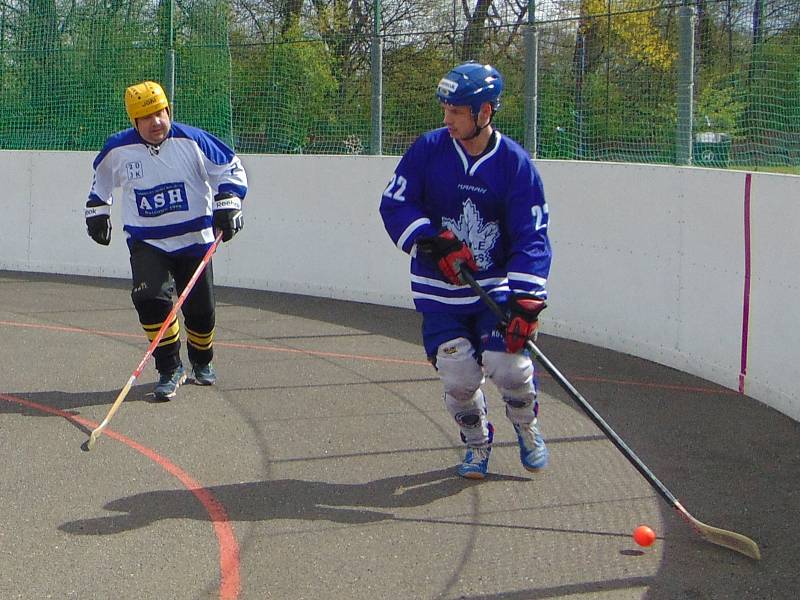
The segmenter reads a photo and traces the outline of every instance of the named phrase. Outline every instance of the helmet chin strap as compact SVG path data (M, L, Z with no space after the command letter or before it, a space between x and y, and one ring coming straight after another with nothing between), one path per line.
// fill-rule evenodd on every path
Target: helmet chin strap
M493 108L489 119L486 124L487 125L481 126L478 123L478 115L473 113L474 127L475 127L474 132L469 136L462 139L466 140L471 140L476 138L480 135L481 131L491 125L494 112Z

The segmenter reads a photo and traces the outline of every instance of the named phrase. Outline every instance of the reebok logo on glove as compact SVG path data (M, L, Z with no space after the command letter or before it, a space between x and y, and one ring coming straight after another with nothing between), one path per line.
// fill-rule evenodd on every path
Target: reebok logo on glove
M217 196L215 199L213 205L213 211L228 209L241 209L241 199L235 196L221 197Z

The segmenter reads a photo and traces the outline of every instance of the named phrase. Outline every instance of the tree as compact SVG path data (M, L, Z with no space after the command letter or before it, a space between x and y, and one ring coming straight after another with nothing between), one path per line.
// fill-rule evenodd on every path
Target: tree
M467 22L464 33L464 39L461 58L463 61L472 60L479 60L484 53L485 33L489 11L492 5L492 0L476 0L476 4L474 9L470 11L466 0L462 0L462 6Z

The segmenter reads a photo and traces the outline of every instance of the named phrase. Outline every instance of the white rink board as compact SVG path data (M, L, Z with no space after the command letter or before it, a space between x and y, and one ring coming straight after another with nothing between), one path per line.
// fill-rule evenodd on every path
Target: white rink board
M3 183L2 214L3 212L0 240L0 264L28 265L30 229L32 218L31 191L30 154L16 151L2 151L0 155L0 179Z
M745 172L624 164L538 161L550 207L554 259L550 282L550 305L542 318L542 331L632 354L738 389L742 347L742 325L745 270L744 209ZM215 256L215 279L221 285L294 293L406 307L411 306L407 256L393 246L384 231L377 211L381 194L399 157L243 155L251 189L245 202L245 230ZM99 247L86 236L82 213L95 153L3 151L0 155L0 173L9 193L4 200L4 235L0 237L0 269L128 278L129 264L118 209L112 209L113 237L111 247ZM800 421L800 400L794 389L794 366L800 363L800 312L795 307L799 288L794 273L800 240L791 230L800 218L800 177L754 173L751 190L751 266L750 317L745 392Z
M744 254L742 228L742 173L642 165L540 161L540 165L550 206L554 260L550 285L550 310L543 323L553 319L552 328L544 331L644 357L704 377L731 388L738 388L741 331ZM696 193L692 191L715 189L718 194Z
M800 218L800 177L773 177L763 174L754 174L752 178L751 197L751 220L752 260L748 368L745 390L747 394L763 401L800 421L800 395L797 378L800 350L800 284L798 262L800 255L800 240L797 229Z

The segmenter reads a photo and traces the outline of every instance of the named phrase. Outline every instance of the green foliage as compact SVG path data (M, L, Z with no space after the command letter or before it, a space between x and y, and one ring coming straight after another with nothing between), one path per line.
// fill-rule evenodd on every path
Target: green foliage
M2 57L0 101L4 107L14 107L0 114L0 145L6 148L97 149L111 133L130 125L124 111L123 90L132 83L146 78L157 79L163 71L163 52L155 45L140 42L152 39L152 25L133 18L133 12L120 11L118 5L101 5L79 7L68 33L63 33L60 18L51 14L46 20L46 33L39 13L23 14L15 24L19 33L19 45Z
M238 146L242 152L301 153L306 145L314 142L313 130L336 119L334 107L339 85L332 74L330 57L322 42L304 40L296 26L277 38L274 44L254 47L235 54L233 59L234 79L242 84L233 92L234 124Z
M574 92L570 80L565 80L565 76L555 73L547 73L539 80L538 149L538 157L552 159L574 159L576 155L577 136Z
M502 57L487 57L486 60L492 64L503 74L504 84L504 92L501 98L500 109L496 114L495 121L498 128L506 135L523 144L525 131L525 112L524 79L525 72L518 67Z
M192 12L184 16L177 22L178 35L175 42L177 55L175 94L173 109L174 118L208 130L229 143L233 143L231 116L231 85L229 77L220 77L220 73L228 73L231 69L228 39L229 8L225 3L205 2L197 5Z
M710 131L727 133L733 137L739 135L738 124L745 110L745 104L737 94L735 77L723 76L705 82L698 93L695 106L695 130L700 131Z
M747 106L741 116L738 131L748 139L747 148L740 153L739 160L745 159L755 164L800 165L800 26L796 26L784 33L773 37L758 46L753 53L748 82L736 88L743 93L742 102Z
M421 132L442 126L442 111L435 96L438 80L453 67L452 59L436 45L425 45L418 47L409 45L400 47L387 53L384 57L384 154L402 154Z
M304 3L232 3L222 0L174 2L174 19L170 21L165 0L4 0L0 13L0 148L97 149L108 134L128 126L121 97L125 87L146 78L164 82L173 49L175 58L174 117L214 132L243 152L363 153L371 151L373 82L370 61L373 5L326 0ZM677 120L677 12L674 5L646 1L568 0L536 13L539 18L537 152L540 157L661 162L674 161ZM764 0L763 42L752 48L752 0L706 5L696 28L694 131L726 132L733 137L732 158L736 164L800 164L800 18L777 0ZM383 153L401 154L421 132L440 126L442 115L434 94L437 80L458 61L470 15L457 14L460 4L445 5L427 0L383 4ZM495 122L501 131L523 143L526 130L526 51L518 6L494 3L498 10L474 39L482 41L476 55L500 68L507 85ZM586 34L585 47L577 42L576 30Z

